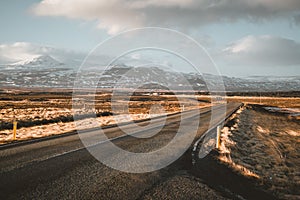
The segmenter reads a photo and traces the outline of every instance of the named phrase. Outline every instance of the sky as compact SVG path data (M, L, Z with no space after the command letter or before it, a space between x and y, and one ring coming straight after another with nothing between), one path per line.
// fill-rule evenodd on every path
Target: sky
M125 31L136 28L149 27L159 27L166 28L181 32L193 38L206 49L222 75L242 77L257 75L293 76L300 75L300 0L294 0L201 0L113 0L109 1L99 0L45 0L41 1L35 0L19 1L0 1L0 63L12 63L44 54L49 54L54 57L63 60L64 58L77 59L78 62L83 61L84 57L100 43ZM135 60L139 59L149 60L149 54L147 59L141 54L130 55ZM136 35L136 41L142 40L144 36ZM175 62L175 60L166 60L161 62L170 63ZM118 48L118 44L114 44L112 48Z

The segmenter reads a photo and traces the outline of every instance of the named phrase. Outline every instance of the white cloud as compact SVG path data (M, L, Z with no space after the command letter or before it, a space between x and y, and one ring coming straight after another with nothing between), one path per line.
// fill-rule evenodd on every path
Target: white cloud
M130 56L131 58L132 59L137 60L141 59L141 55L139 53L135 53Z
M35 57L42 55L49 55L58 60L62 62L66 61L70 62L71 61L75 62L77 59L80 63L86 54L66 50L62 49L52 48L54 47L42 46L25 42L14 42L16 43L8 44L1 44L0 47L0 64L8 64L20 61L29 60L30 60Z
M44 52L48 50L29 43L21 42L15 42L17 43L9 44L4 44L0 45L0 61L1 59L2 63L8 62L14 62L28 59L32 59L32 58L42 54Z
M223 50L222 57L231 64L243 66L258 66L262 67L267 66L282 66L280 67L289 66L295 66L300 65L300 44L292 40L280 37L278 37L267 35L262 36L248 36L237 41L233 43Z
M167 0L163 1L159 0L112 0L108 1L100 0L45 0L33 6L32 10L35 15L42 16L61 16L74 19L94 20L98 22L98 28L106 29L110 35L125 29L146 26L151 26L174 27L184 29L193 29L206 24L224 22L233 22L241 20L259 21L272 20L278 18L289 18L296 21L299 17L300 7L300 0L245 0L241 1L231 0Z

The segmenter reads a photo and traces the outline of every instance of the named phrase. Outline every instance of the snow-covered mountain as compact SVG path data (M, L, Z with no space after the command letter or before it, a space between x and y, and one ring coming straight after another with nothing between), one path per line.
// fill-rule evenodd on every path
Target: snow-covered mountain
M167 86L173 89L182 90L189 89L191 85L195 90L202 91L207 91L208 84L212 85L216 84L220 84L219 77L211 74L207 74L201 75L193 73L186 73L167 71L158 67L131 67L124 65L116 65L105 71L97 70L97 66L80 71L80 78L82 86L96 86L102 88L109 88L118 87L129 88L138 86L141 88L147 88L152 89L156 88L160 85ZM26 61L15 63L5 68L1 68L0 75L0 87L10 86L19 87L73 87L75 79L78 76L76 68L69 67L65 64L58 61L52 57L43 55ZM244 78L239 78L222 76L225 88L227 92L255 92L278 91L299 91L300 80L300 76L286 77L268 77L260 76Z
M52 57L48 55L40 55L29 59L27 59L14 63L7 65L8 67L23 68L59 68L64 67L65 64L62 63L58 61Z
M73 69L67 65L57 60L51 56L47 55L40 55L29 58L14 63L2 65L0 67L1 70L0 75L0 86L29 87L70 87L71 84L68 78L66 81L66 77L73 73Z
M110 62L114 58L107 55L89 55L89 59L85 61L86 53L69 51L45 46L41 46L23 42L19 42L14 44L1 46L2 50L0 57L0 87L73 87L74 83L79 67L85 60L84 69L80 72L81 84L88 87L97 83L97 87L110 88L117 86L126 88L141 85L145 85L141 88L156 88L161 84L168 86L174 89L185 90L191 86L196 90L206 91L208 87L220 84L220 77L210 74L201 75L187 72L186 73L170 71L157 66L147 67L129 67L137 65L141 66L139 60L132 61L132 57L125 57L119 60L117 64L104 72L105 64ZM271 91L300 91L299 87L300 83L300 75L291 76L283 76L279 77L273 76L254 76L243 78L239 78L224 76L222 78L226 91L231 92L239 91L242 92L254 91L258 92ZM151 63L150 59L145 63ZM122 63L131 64L127 66Z

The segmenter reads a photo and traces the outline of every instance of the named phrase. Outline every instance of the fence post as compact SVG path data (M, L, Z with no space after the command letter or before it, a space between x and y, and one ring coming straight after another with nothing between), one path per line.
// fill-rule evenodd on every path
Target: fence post
M216 148L219 149L220 145L220 140L221 130L221 126L217 126L217 133L216 144Z
M16 140L16 136L17 126L17 121L14 120L13 123L13 140Z

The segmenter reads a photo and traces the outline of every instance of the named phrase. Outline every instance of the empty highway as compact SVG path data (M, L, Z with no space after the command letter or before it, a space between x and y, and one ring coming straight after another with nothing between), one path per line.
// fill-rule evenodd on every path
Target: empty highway
M82 143L78 135L76 134L32 143L14 146L0 150L0 199L162 199L201 199L205 198L210 199L221 199L225 198L219 192L215 191L204 184L202 180L189 174L189 169L191 166L191 160L189 150L184 154L175 162L159 170L153 172L143 173L128 173L113 169L103 164L92 156ZM153 120L149 128L141 131L135 126L128 124L123 127L128 132L134 133L138 136L144 136L151 135L154 131L159 131L159 133L149 138L138 138L130 136L124 136L124 132L117 127L103 129L106 136L117 146L127 151L139 153L140 152L149 152L157 150L168 144L174 137L179 126L188 132L190 128L197 124L196 136L193 141L197 139L207 131L211 117L211 113L210 108L202 108L200 116L196 112L190 111L184 112L182 119L180 114L168 116L166 120L166 124L162 127L159 125L161 121L160 119ZM90 144L90 148L99 148L107 142L105 141L94 141L92 138L97 136L97 130L82 133L81 137L94 142ZM230 113L237 108L240 104L227 104L227 113ZM102 152L108 157L112 159L117 156L108 152ZM150 123L146 121L137 124L142 127ZM213 123L219 122L221 118L214 119ZM179 143L177 148L183 148Z

